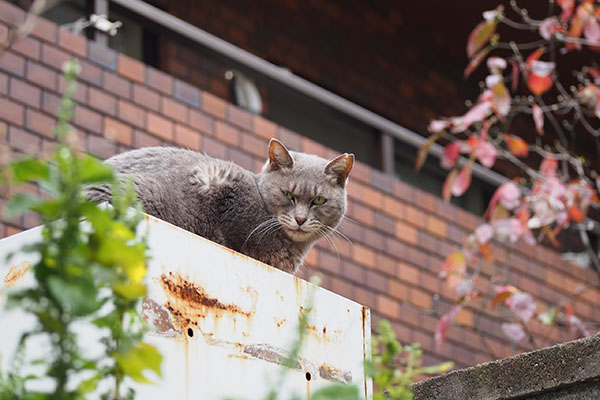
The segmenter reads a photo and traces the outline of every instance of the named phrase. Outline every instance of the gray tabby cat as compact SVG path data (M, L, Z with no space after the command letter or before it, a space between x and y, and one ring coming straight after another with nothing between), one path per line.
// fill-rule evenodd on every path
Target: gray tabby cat
M290 273L295 273L307 252L317 240L335 231L346 210L346 182L354 162L354 154L343 154L331 161L312 155L290 151L279 141L272 139L268 147L268 160L260 173L255 174L233 163L217 159L189 150L165 147L143 148L118 155L106 160L122 176L132 175L139 198L147 213ZM110 201L110 192L107 187L97 186L86 188L86 195L96 201Z

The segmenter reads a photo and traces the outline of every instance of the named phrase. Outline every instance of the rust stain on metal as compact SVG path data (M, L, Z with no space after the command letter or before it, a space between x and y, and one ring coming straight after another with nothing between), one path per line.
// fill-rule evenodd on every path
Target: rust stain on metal
M247 317L251 317L251 313L243 310L237 305L223 303L216 298L209 296L203 288L171 272L168 275L164 274L161 275L161 283L169 298L174 298L184 302L191 306L204 306L210 309L219 310L243 315Z
M145 320L156 328L156 333L162 336L172 337L180 333L175 327L169 313L166 308L165 308L150 298L145 298L142 303L142 315Z
M8 272L3 280L5 287L11 287L15 285L28 271L31 267L31 262L25 261L17 265L11 266Z
M326 363L324 363L319 366L319 374L321 378L331 381L342 383L352 383L352 376L351 371L342 371L335 367Z
M287 360L290 356L289 353L282 349L269 344L255 344L251 345L245 345L243 348L243 353L251 356L255 358L274 363L281 365L284 365L288 361L290 362L290 367L297 370L302 370L302 363L300 359L293 360Z
M361 321L363 333L362 338L363 336L363 365L366 366L368 355L367 351L369 351L372 349L367 349L366 338L367 333L367 329L370 329L370 326L367 326L367 320L368 308L362 305L361 310ZM365 399L368 394L368 379L366 371L366 367L363 375Z

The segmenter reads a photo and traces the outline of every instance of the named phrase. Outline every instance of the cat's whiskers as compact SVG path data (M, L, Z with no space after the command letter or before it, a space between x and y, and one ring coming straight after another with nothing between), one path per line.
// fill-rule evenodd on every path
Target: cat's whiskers
M353 243L346 235L341 232L340 232L338 228L334 228L327 225L322 224L322 228L324 228L326 229L328 234L332 234L334 236L336 235L342 238L347 241L350 245L353 245Z
M275 217L275 220L269 225L265 227L261 235L257 241L255 246L259 246L263 238L268 234L276 232L282 229L282 226L280 222Z
M321 238L325 238L329 246L335 253L338 259L340 258L339 250L334 240L334 237L331 237L328 233L328 232L324 230L319 229L315 231Z
M279 224L279 222L275 216L272 216L264 221L258 225L249 233L242 246L242 249L245 249L248 242L252 235L255 233L268 230L274 226ZM257 244L257 246L260 241L264 235L264 232L262 237L258 240Z

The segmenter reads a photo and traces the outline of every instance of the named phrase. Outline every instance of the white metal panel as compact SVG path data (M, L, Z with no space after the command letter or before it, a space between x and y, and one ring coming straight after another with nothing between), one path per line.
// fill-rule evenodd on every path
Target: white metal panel
M163 353L163 377L154 385L135 385L140 399L222 399L226 397L258 399L265 395L271 384L277 385L281 393L296 393L303 396L330 382L344 382L357 384L366 399L371 395L371 384L364 374L364 360L370 349L370 318L368 308L288 274L216 244L148 215L140 230L147 230L151 258L148 267L148 298L143 302L142 313L157 329L146 338ZM33 260L30 255L17 254L8 264L4 262L7 254L39 239L40 227L0 240L0 337L0 355L3 368L7 366L21 329L25 329L33 320L24 318L20 311L1 311L8 285L27 285L27 275L19 276ZM313 306L304 342L295 369L289 369L284 382L279 384L282 369L281 364L291 345L298 337L297 330L299 314L308 302L313 295ZM86 348L95 348L91 342Z

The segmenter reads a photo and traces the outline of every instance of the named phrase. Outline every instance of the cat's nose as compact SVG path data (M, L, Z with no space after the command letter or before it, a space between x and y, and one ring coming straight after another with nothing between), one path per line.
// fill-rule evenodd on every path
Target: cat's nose
M299 226L306 222L307 219L305 218L295 217L295 219Z

